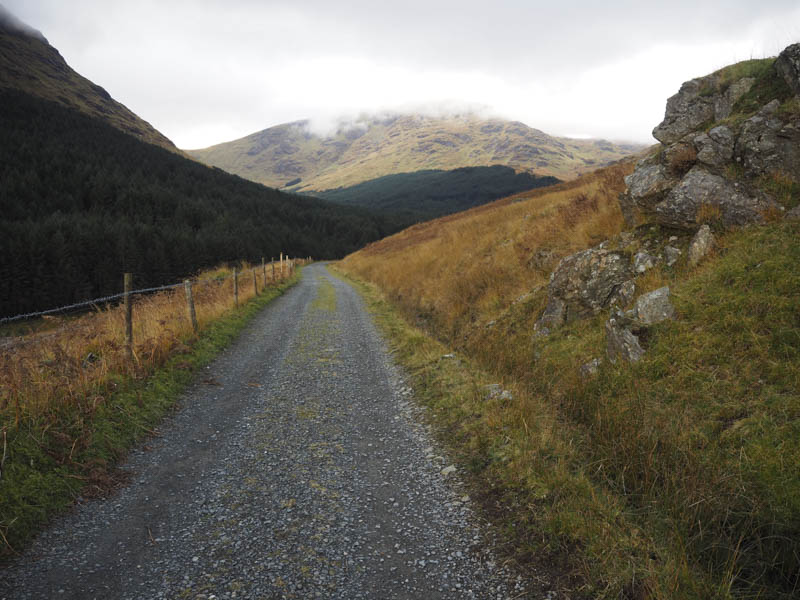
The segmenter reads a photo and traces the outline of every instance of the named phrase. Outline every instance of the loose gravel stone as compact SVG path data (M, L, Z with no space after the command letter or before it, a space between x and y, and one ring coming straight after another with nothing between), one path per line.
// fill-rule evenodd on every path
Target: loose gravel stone
M268 307L232 347L222 354L181 398L182 409L162 425L160 435L130 455L126 468L133 482L110 500L85 502L41 534L24 555L0 573L0 599L13 600L40 598L242 598L382 598L512 598L526 594L521 580L495 564L490 541L477 522L453 466L445 468L414 399L352 287L329 274L323 265L307 266L300 283Z

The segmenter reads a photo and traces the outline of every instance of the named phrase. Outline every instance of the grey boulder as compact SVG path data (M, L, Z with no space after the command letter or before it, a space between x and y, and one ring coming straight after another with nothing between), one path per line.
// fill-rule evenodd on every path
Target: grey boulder
M634 274L630 264L630 258L627 253L600 248L593 248L573 254L561 260L555 270L550 276L548 305L543 315L544 325L557 325L563 322L595 315L616 300L622 285L633 278Z
M775 67L778 72L784 79L795 95L800 94L800 42L789 46L782 51L776 60Z
M703 225L697 232L690 243L688 251L688 261L690 266L696 266L710 251L713 247L715 242L714 237L708 225Z
M694 144L697 150L697 160L709 166L720 168L726 164L733 158L735 138L732 131L727 126L719 126L712 129L707 133L702 133L694 138Z
M800 120L785 122L777 116L779 101L773 100L743 124L736 146L736 156L744 168L747 174L754 177L775 172L785 173L800 177Z
M631 363L636 362L641 359L645 352L641 346L637 337L628 329L618 322L617 317L612 317L607 321L605 325L607 349L607 354L611 363L616 363L618 359Z
M698 218L702 210L718 211L721 222L726 226L741 225L756 222L762 222L764 211L777 205L770 199L753 197L740 190L738 185L723 177L711 173L700 166L695 166L672 190L662 202L655 206L654 212L656 221L667 226L695 230L700 224Z
M644 294L637 299L633 311L633 317L639 324L647 326L675 318L675 310L670 300L670 292L669 287L663 287L654 291Z

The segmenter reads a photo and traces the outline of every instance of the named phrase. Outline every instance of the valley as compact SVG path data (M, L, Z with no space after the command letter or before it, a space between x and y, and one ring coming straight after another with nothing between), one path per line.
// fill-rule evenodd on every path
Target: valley
M776 57L738 61L675 85L650 145L557 136L487 112L375 110L325 128L314 118L286 121L231 141L186 151L70 66L47 38L0 6L0 322L15 319L0 344L0 598L74 597L487 598L687 600L792 599L800 585L800 243L800 43L784 46ZM223 59L189 75L222 79ZM314 89L333 98L337 72ZM213 102L227 104L229 90L218 88ZM86 314L58 313L76 302ZM292 44L278 62L303 51ZM140 290L128 295L130 274Z

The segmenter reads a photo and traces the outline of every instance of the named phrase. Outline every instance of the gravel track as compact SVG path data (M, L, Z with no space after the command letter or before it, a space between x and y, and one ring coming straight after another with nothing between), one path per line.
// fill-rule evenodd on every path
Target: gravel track
M442 458L398 369L394 366L357 293L346 283L330 275L322 264L305 267L301 282L265 309L238 340L214 362L181 399L181 409L164 423L148 447L132 452L124 468L132 474L131 483L109 500L85 502L41 534L22 557L0 573L0 597L10 600L33 598L374 598L378 599L513 598L525 595L521 582L495 563L488 540L477 523L456 474L442 475L449 463Z

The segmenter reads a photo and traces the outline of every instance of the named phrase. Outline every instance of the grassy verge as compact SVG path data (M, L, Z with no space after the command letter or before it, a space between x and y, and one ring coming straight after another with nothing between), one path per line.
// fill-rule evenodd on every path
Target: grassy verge
M681 262L673 268L657 268L636 282L639 292L669 284L679 318L650 329L645 359L634 365L603 363L595 377L581 377L579 366L605 353L604 317L569 324L547 338L534 338L533 325L544 307L546 290L540 289L498 311L492 325L467 326L457 335L425 315L426 308L416 298L403 298L403 285L385 290L392 305L372 291L370 301L437 424L484 491L484 504L512 539L516 556L548 560L566 575L560 583L571 596L641 598L792 598L800 588L800 359L800 244L800 224L796 220L721 235L716 256L694 270ZM440 358L450 351L407 324L418 318L464 355L459 365ZM492 378L513 392L513 399L487 398L482 386ZM384 252L380 260L391 263L393 256Z
M136 442L153 433L158 423L173 407L178 397L197 371L229 345L258 312L298 280L299 272L287 281L270 287L240 307L209 323L195 339L186 339L161 366L154 368L147 377L111 374L86 394L85 402L77 403L67 402L39 414L15 420L8 418L0 430L0 455L3 461L0 491L0 558L10 558L52 517L72 505L76 499L106 495L125 480L114 466Z
M559 588L563 593L587 593L592 589L586 583L579 563L571 560L565 552L563 534L567 532L566 550L575 549L580 542L568 523L580 517L586 524L602 526L622 512L617 501L597 490L576 465L569 444L562 444L563 432L553 411L544 406L534 420L520 414L519 406L529 406L534 400L519 383L508 377L497 377L464 354L453 355L451 349L417 327L410 325L399 309L374 285L334 268L336 273L350 281L364 298L376 324L389 342L395 357L411 378L417 400L428 409L427 414L437 434L464 472L472 495L486 518L496 526L503 542L500 547L504 559L513 561L547 589ZM524 455L537 463L540 476L521 480L513 459ZM512 393L513 398L489 397L487 385L499 383ZM609 538L604 549L618 551L622 545L626 551L636 543L626 539ZM550 511L545 504L551 490L557 490L556 506ZM616 538L629 538L624 528Z

